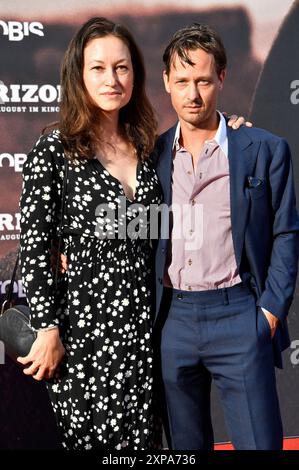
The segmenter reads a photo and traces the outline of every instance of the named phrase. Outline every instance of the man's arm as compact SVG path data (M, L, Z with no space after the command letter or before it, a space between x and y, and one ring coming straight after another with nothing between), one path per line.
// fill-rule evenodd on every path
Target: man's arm
M265 289L257 303L261 307L265 309L280 320L283 320L286 316L293 298L297 274L299 250L299 220L296 208L296 201L290 150L286 140L280 139L276 147L269 170L269 176L272 198L272 206L274 215L273 228L273 244L271 258L265 285Z

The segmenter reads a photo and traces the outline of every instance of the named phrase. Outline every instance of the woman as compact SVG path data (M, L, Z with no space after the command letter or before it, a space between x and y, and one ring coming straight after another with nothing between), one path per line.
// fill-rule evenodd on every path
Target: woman
M148 158L154 146L157 126L154 113L145 93L145 74L142 57L130 33L122 26L102 18L93 18L82 26L69 45L62 64L62 99L59 126L47 135L43 135L29 154L23 172L23 190L21 200L21 255L22 277L31 313L31 324L39 332L28 356L18 359L25 366L24 373L33 376L36 380L53 379L47 385L64 447L70 449L147 449L160 446L159 431L156 438L153 407L152 306L152 254L149 236L143 237L149 216L140 231L133 230L137 205L147 215L151 204L159 204L162 200L159 182ZM68 266L55 291L51 266L50 249L56 237L62 194L64 159L68 161L68 173L63 242ZM118 216L107 224L101 225L113 211ZM131 225L131 232L125 236L123 229ZM126 212L117 212L121 208Z
M156 119L144 91L145 75L142 57L130 33L123 27L103 18L93 18L83 25L68 47L62 66L62 95L60 119L58 128L40 139L28 156L24 169L24 178L21 202L21 254L22 276L31 312L31 324L39 333L28 356L19 360L28 367L23 372L38 380L51 378L62 359L65 373L48 385L50 396L62 437L63 446L69 449L120 448L143 449L153 447L152 388L153 377L152 366L151 322L152 308L151 287L152 258L149 240L134 237L118 238L118 219L114 220L115 237L99 235L99 205L113 209L121 202L127 206L126 220L120 219L119 223L129 224L134 218L134 211L129 211L132 204L138 203L148 210L150 205L161 203L161 193L156 175L148 159L154 145L156 130ZM59 292L55 292L52 279L49 250L56 233L61 202L64 158L68 158L69 172L67 187L64 244L69 263L67 272L59 284ZM58 310L54 307L57 301L61 304Z

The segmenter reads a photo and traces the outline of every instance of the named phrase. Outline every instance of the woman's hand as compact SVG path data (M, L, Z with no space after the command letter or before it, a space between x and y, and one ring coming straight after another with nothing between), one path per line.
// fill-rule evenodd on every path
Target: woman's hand
M32 375L35 380L50 379L52 378L65 353L65 349L60 339L58 327L54 329L43 331L42 330L38 331L37 337L32 346L28 355L24 357L18 357L16 361L24 365L30 365L22 371L27 375Z
M231 115L230 117L229 115L228 125L234 129L238 129L243 125L247 126L248 127L252 127L253 124L249 121L246 121L244 117L243 116L239 117L236 115ZM223 114L227 116L227 113L221 113Z

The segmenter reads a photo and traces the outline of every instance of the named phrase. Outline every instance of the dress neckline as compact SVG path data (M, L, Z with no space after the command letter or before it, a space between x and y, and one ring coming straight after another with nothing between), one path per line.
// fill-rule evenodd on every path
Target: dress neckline
M104 170L110 178L116 182L123 193L127 200L131 203L135 202L137 198L138 185L139 181L139 175L141 167L141 162L138 158L137 161L135 177L135 190L134 192L133 199L130 199L126 194L123 186L121 182L117 177L113 176L97 157L94 157L92 161L94 162L96 166L100 166L102 171L103 170Z

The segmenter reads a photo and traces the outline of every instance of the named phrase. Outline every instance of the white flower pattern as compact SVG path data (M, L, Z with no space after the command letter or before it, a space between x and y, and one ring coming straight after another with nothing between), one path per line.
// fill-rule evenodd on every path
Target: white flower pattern
M152 416L153 384L153 369L151 336L153 311L151 289L153 255L150 240L138 239L98 239L95 234L97 223L95 211L98 204L109 202L112 208L124 194L121 184L105 170L97 159L76 161L69 164L64 227L63 248L68 258L68 270L59 280L57 290L53 281L49 249L52 241L56 236L60 210L63 176L64 151L58 131L54 130L47 136L42 136L29 154L24 166L21 202L21 261L22 279L30 308L32 325L36 328L59 325L61 337L66 349L66 354L60 369L60 376L47 385L64 447L70 449L147 449L153 446L154 428ZM161 203L161 189L155 172L150 161L138 163L136 193L134 203L138 202L148 210L151 203L157 204ZM127 224L132 220L132 212L127 211ZM114 223L117 234L117 217ZM126 199L128 208L132 202Z

